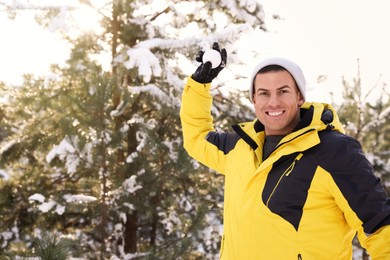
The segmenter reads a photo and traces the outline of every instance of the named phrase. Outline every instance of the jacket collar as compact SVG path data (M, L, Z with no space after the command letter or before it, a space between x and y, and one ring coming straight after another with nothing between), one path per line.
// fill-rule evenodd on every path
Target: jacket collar
M307 102L300 108L301 120L292 132L283 138L278 146L284 143L287 143L293 141L302 136L306 136L308 133L313 132L316 134L318 140L318 132L326 130L332 130L344 133L344 130L334 109L331 105L323 103L311 103ZM264 125L257 119L252 121L232 126L233 130L247 143L256 151L263 147L265 135L264 130Z

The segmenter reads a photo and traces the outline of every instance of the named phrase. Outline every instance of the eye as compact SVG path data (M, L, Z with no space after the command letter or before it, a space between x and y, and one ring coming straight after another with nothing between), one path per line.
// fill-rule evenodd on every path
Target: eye
M281 94L286 94L290 92L288 89L283 89L278 92Z
M268 92L266 91L258 91L257 94L258 92L258 96L267 96L268 94Z

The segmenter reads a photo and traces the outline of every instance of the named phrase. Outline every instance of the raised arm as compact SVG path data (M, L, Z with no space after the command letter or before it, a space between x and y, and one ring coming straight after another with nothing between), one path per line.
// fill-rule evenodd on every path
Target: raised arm
M224 142L227 136L226 134L220 134L216 133L213 124L213 119L211 113L212 101L212 97L210 93L211 82L226 65L227 55L225 49L220 50L218 43L213 43L213 49L221 54L221 63L216 68L212 68L211 62L202 62L202 60L204 52L200 51L197 56L196 60L201 63L193 75L189 77L183 91L180 115L183 133L184 147L191 157L205 165L221 173L224 173L224 166L225 154L218 146L219 141ZM214 138L209 138L211 136Z

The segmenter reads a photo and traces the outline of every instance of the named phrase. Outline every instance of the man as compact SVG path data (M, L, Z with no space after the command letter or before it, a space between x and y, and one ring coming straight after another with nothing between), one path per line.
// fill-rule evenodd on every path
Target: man
M390 199L384 190L380 181L373 173L373 168L363 154L359 143L354 139L346 135L333 108L329 105L305 102L305 78L300 68L292 61L281 58L273 58L263 61L255 68L250 81L250 98L254 106L256 117L254 121L233 126L234 131L227 133L219 133L215 131L211 114L212 98L209 92L212 81L225 66L227 57L225 49L220 50L218 44L214 42L213 49L220 51L222 61L219 67L212 69L210 62L202 63L188 80L184 88L182 99L181 116L185 148L192 157L207 166L225 175L224 206L224 232L221 248L221 259L249 260L254 259L352 259L352 240L357 233L361 245L366 248L373 259L390 259ZM200 52L196 60L201 61L203 52Z

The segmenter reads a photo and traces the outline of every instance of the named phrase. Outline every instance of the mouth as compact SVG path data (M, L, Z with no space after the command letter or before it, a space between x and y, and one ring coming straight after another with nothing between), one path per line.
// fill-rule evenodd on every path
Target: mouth
M284 113L284 109L283 111L267 111L266 113L268 116L275 117L282 115Z

